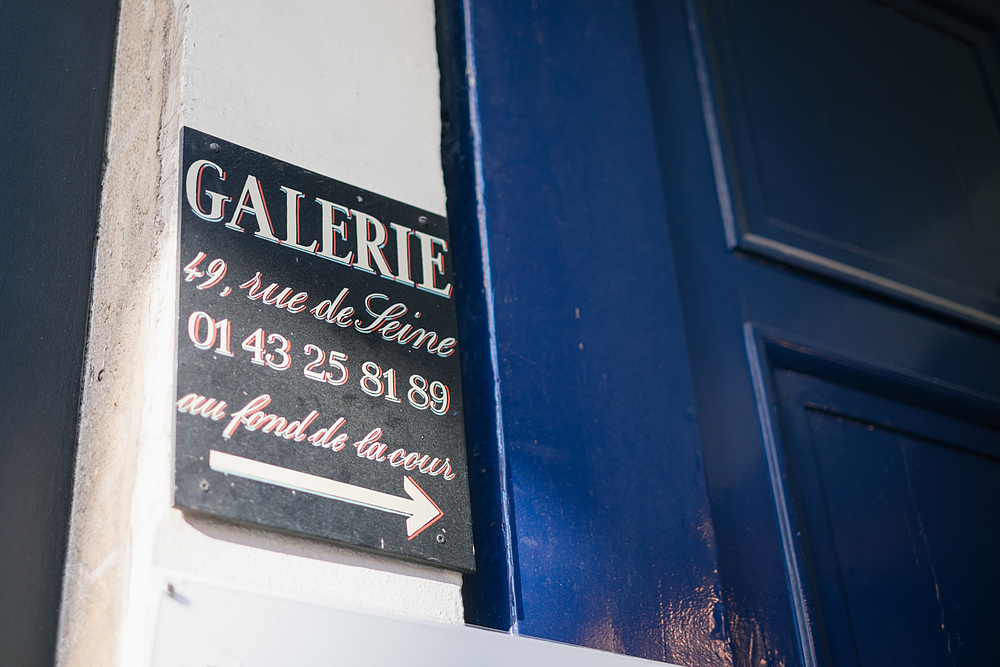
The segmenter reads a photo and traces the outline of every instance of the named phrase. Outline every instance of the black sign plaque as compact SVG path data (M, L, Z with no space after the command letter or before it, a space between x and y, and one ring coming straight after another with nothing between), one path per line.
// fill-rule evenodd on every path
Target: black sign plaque
M180 249L174 505L186 511L346 544L468 572L474 569L462 402L448 224L445 218L309 171L185 127L183 132L180 183Z

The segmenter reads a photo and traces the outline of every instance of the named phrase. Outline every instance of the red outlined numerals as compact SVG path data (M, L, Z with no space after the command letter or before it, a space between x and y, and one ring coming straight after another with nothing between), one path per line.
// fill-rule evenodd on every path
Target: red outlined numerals
M279 333L268 333L259 326L241 342L241 348L250 354L249 363L279 371L287 370L292 367L291 341ZM352 374L347 365L348 355L334 350L327 351L311 343L303 346L305 361L302 372L307 379L338 387L347 384ZM193 311L188 319L187 334L193 345L200 350L211 350L219 356L234 357L231 347L232 329L229 319L217 321L204 311ZM418 410L428 410L435 415L446 415L450 407L450 389L441 381L430 381L418 374L411 374L408 379L409 387L405 394L406 403ZM403 403L397 385L397 370L393 368L385 370L374 361L364 361L357 384L366 395L399 404ZM186 270L194 268L190 265Z
M251 363L267 367L281 372L290 368L292 362L290 354L291 344L289 340L280 334L274 333L267 335L262 328L258 328L242 342L241 348L252 353ZM275 346L270 352L265 345L265 339L268 346Z
M370 396L377 397L381 396L384 391L384 384L381 379L382 370L378 365L370 361L362 364L362 371L363 375L360 379L360 386L363 391Z
M213 318L203 311L195 311L189 316L187 329L189 337L196 348L204 350L212 349L218 343L215 352L224 356L230 357L234 356L231 350L231 325L228 319L216 322Z
M291 365L291 358L288 353L291 348L291 343L281 335L272 333L267 338L269 344L278 344L279 346L273 352L265 355L266 365L270 368L280 371L287 370ZM280 361L275 360L280 359Z
M434 414L443 415L447 413L450 406L450 392L447 386L439 381L433 381L429 385L426 379L419 375L415 374L409 377L410 388L407 394L408 401L415 408L421 410L430 409Z
M207 276L206 280L196 285L197 289L204 290L215 286L226 276L227 266L225 261L217 258L211 261L208 265L207 269L203 271L198 268L201 263L206 257L205 252L199 252L193 260L183 268L185 282L191 282L199 278Z
M349 377L349 372L347 368L342 362L348 360L348 355L331 350L329 354L329 365L337 369L337 373L324 370L315 370L326 362L326 353L320 348L312 344L305 344L304 353L308 356L316 355L315 359L307 363L303 370L304 376L310 379L331 384L335 386L345 385Z
M419 410L430 410L433 414L442 415L447 414L450 404L450 392L447 386L439 381L429 382L417 373L409 377L410 388L407 394L407 400L411 406ZM390 402L401 403L401 399L397 396L396 369L389 369L385 371L375 362L367 361L362 366L362 376L359 380L359 385L363 392L373 397L383 397Z
M208 279L197 285L197 289L203 290L211 288L220 282L224 277L227 270L227 266L225 261L221 259L215 259L210 263L206 272Z
M362 376L359 382L361 389L367 394L374 397L384 396L386 400L396 403L401 403L396 391L396 369L390 369L384 372L378 364L369 361L362 364Z
M204 276L204 272L197 269L198 265L205 259L206 255L204 252L199 252L193 260L182 269L185 274L184 282L191 282L196 279Z
M265 335L262 328L258 328L242 342L241 348L252 353L251 363L262 366L265 365L265 358L266 350L264 344L264 339Z

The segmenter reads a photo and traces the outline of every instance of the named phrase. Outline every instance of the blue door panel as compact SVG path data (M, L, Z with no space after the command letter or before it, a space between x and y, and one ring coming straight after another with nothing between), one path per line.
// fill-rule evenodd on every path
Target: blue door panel
M733 295L742 305L741 315L744 320L767 324L836 349L889 366L937 378L940 382L951 382L993 396L1000 390L1000 358L997 337L986 332L956 326L947 320L935 317L920 309L905 308L888 300L870 297L834 282L753 261L739 262L734 274L737 284L733 286Z
M1000 275L994 270L1000 246L1000 137L995 106L1000 90L996 52L988 30L981 23L965 21L915 1L880 3L869 0L830 0L808 3L773 0L742 2L706 1L701 24L707 62L716 68L714 96L732 203L732 244L1000 328Z
M796 499L799 543L808 572L817 652L829 665L973 665L989 663L996 656L995 629L1000 619L995 603L1000 587L993 571L1000 554L1000 541L995 518L1000 508L1000 434L995 430L783 370L776 370L774 403L781 414L789 484Z
M738 189L768 170L787 170L781 198L812 206L800 192L825 192L846 187L853 175L835 176L815 143L804 134L781 149L792 152L749 170L740 162L737 182L727 169L733 148L719 128L741 135L732 140L751 143L762 139L748 129L737 127L726 86L714 61L721 49L718 36L704 26L718 20L691 2L640 2L636 4L686 332L734 663L738 665L812 665L830 654L813 654L809 609L806 603L814 561L802 557L798 585L789 576L796 559L794 487L780 498L782 452L762 425L763 415L779 421L762 367L776 365L927 410L995 426L1000 407L1000 342L987 321L938 314L929 304L824 267L742 243L754 230L743 229L737 244L727 239L727 216L740 206ZM796 106L811 87L781 78L804 60L787 54L778 68L761 68L757 75L770 92L758 110L780 135L823 126L823 113L855 109L849 96L812 108ZM820 211L800 223L807 226L826 218L830 236L860 233L899 240L894 251L926 247L925 227L908 220L854 218L840 224ZM776 31L792 19L748 16L759 9L766 14L771 3L742 2L743 21L731 21L727 28L747 39L764 40L752 31ZM819 630L844 636L847 612L830 607ZM955 463L943 488L985 483ZM876 151L866 133L851 127L838 140ZM918 605L896 605L900 623L917 623ZM760 331L778 331L787 344L764 347L758 340ZM949 102L961 110L978 104L976 97L955 92ZM953 586L965 599L959 605L976 608L971 598L984 589ZM927 285L898 272L892 276L905 288L928 289ZM996 540L996 523L980 523L982 540ZM966 566L962 552L943 555L961 572ZM889 166L882 178L905 179L907 170ZM939 223L929 219L926 229L953 238ZM836 564L826 563L824 576L840 577ZM999 576L985 569L981 578L994 586ZM877 596L866 590L863 606L877 605ZM917 591L920 572L901 587ZM882 624L865 627L879 641ZM943 179L955 162L940 162ZM934 111L914 103L913 114ZM975 651L991 649L977 637ZM795 7L796 15L818 9ZM872 27L857 21L858 31Z

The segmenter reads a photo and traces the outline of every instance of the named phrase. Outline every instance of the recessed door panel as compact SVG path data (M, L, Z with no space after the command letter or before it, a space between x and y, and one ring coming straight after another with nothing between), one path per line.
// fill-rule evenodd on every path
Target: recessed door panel
M780 414L786 481L795 546L817 659L821 665L987 665L995 654L995 629L1000 619L995 603L1000 590L993 571L1000 557L1000 531L996 520L1000 507L1000 433L990 428L785 370L774 371L775 402Z
M997 291L998 217L995 29L951 0L929 2L852 0L687 0L674 3L650 0L637 3L683 313L734 665L975 665L996 663L998 510L1000 403Z
M723 148L718 159L725 162L733 206L729 243L995 328L1000 326L1000 132L997 122L997 60L988 26L964 20L916 2L877 3L870 0L827 0L805 3L788 0L761 0L753 3L718 0L706 14L710 60L718 65L717 98Z

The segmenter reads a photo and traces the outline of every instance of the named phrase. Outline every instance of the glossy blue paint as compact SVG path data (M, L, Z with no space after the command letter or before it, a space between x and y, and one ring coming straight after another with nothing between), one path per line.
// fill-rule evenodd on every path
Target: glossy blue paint
M644 0L628 3L469 2L442 3L444 92L450 124L446 161L463 333L465 386L476 388L470 422L479 572L465 583L470 622L686 664L784 665L911 664L917 660L980 664L991 650L985 629L995 626L997 529L990 522L1000 403L1000 342L995 324L998 186L995 47L1000 17L988 3L965 0L794 3L783 0ZM873 534L886 535L884 548L871 549ZM704 458L711 519L701 479Z
M780 369L774 372L775 397L785 438L788 477L799 517L796 534L807 575L807 594L813 614L813 639L821 664L838 665L920 664L924 665L989 664L995 659L995 601L1000 593L1000 579L994 574L1000 546L995 517L1000 507L1000 430L975 421L955 419L937 409L919 408Z
M980 628L996 624L994 567L998 528L982 516L993 505L987 464L948 448L925 447L927 428L994 428L1000 409L1000 341L987 320L940 306L929 283L942 278L959 292L970 284L978 252L992 241L951 231L956 219L922 207L919 218L903 214L911 199L951 200L954 216L969 216L975 196L995 197L997 184L991 159L935 159L938 141L958 140L949 113L997 120L966 76L944 100L934 89L941 81L927 75L924 90L902 89L886 75L876 96L867 86L888 57L910 58L914 70L948 65L930 49L914 60L910 43L887 30L878 33L885 41L856 61L833 62L839 92L811 109L804 103L835 76L816 63L812 48L855 49L878 22L830 23L801 16L822 11L886 12L885 5L863 1L834 3L718 2L636 2L685 324L734 659L736 665L916 664L908 652L923 645L919 664L985 664L995 652ZM820 414L787 398L772 378L788 371L815 376L832 393L820 404L862 395L860 407L882 404L885 411L868 417L877 428L829 432L815 440L822 427L801 416ZM903 508L908 502L942 522L914 544L939 570L956 576L938 603L924 568L900 556L902 513L877 513L870 494L886 493ZM836 458L825 501L815 500L819 489L788 465L795 452L819 452ZM876 459L907 449L918 450L922 476L898 477L883 487ZM780 237L787 248L809 250L809 259L746 242L748 236L774 240L784 233L765 216L782 206L785 223L824 237ZM744 52L738 76L723 62L729 39L786 51L776 60ZM854 234L847 251L871 261L865 281L845 269L862 265L822 246L846 233ZM810 536L830 531L839 552L858 559L831 561L828 549L801 544L798 531ZM882 547L851 527L859 513L897 541ZM895 121L906 140L889 145L864 130L866 124ZM968 6L938 21L966 20L995 41L995 27ZM977 645L941 644L941 628L925 638L929 609L938 609L937 624ZM885 97L909 97L908 116L885 119ZM851 178L865 179L877 158L879 186L859 197ZM994 296L995 271L982 273L981 301L962 303L978 307ZM949 180L964 169L978 188L946 193ZM967 526L967 549L947 547L951 524ZM881 574L897 580L891 592L870 583L881 581L872 554L881 556ZM866 198L874 197L884 214L866 221ZM986 207L982 224L995 234L998 210ZM833 589L846 596L852 616L830 602ZM915 265L931 275L926 284L903 275ZM915 3L894 3L896 13L928 11ZM831 198L842 210L835 217L816 207ZM831 173L827 150L840 151L838 173ZM885 279L926 294L906 294L888 288ZM975 572L979 587L955 581L964 572ZM919 185L927 170L941 179L931 187ZM886 421L906 436L885 435ZM769 180L770 195L761 195L760 179ZM995 430L976 436L989 444ZM940 103L920 102L918 92ZM720 31L719 17L732 19Z
M992 100L1000 99L1000 65L990 35L996 25L964 20L909 0L798 3L787 0L759 0L751 2L704 1L699 23L708 64L714 66L720 135L733 209L733 244L1000 330L1000 279L994 267L1000 251L1000 226L995 225L995 213L1000 207L1000 133Z
M442 4L439 14L448 127L445 153L463 353L477 546L477 574L465 582L468 621L531 635L684 664L729 665L715 554L686 350L635 17L630 2L581 3L531 2L469 2Z

